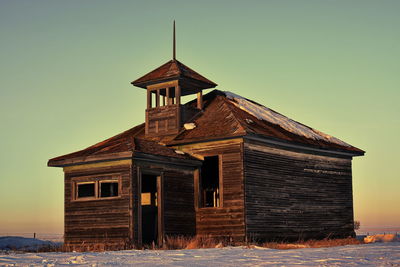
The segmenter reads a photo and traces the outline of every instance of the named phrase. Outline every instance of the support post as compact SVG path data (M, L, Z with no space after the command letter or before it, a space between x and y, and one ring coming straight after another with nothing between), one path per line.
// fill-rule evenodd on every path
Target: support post
M150 109L152 106L152 101L151 92L148 88L147 91L147 109Z
M180 105L181 95L181 89L179 85L176 85L175 89L175 93L176 103L178 105Z
M178 108L177 111L176 126L177 124L178 130L181 126L181 109L180 105L181 97L181 89L179 85L180 84L176 84L175 89L175 96L177 107Z
M160 105L160 89L157 89L156 94L156 107L159 107Z
M168 87L167 86L166 91L167 105L168 105L172 104L170 102L170 88Z
M197 108L201 110L203 109L203 102L202 89L201 91L197 93Z

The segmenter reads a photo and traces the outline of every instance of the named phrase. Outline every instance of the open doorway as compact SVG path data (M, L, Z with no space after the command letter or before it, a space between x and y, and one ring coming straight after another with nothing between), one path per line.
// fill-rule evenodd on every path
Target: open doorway
M160 245L160 237L159 239L161 229L160 227L161 211L160 207L161 203L160 199L161 195L160 176L153 175L143 174L141 184L141 216L142 220L141 224L142 242L143 245Z
M220 207L221 200L220 195L221 188L220 187L220 169L219 156L209 156L204 158L203 165L201 170L202 174L201 182L200 187L200 191L202 195L201 198L202 202L201 203L201 207Z

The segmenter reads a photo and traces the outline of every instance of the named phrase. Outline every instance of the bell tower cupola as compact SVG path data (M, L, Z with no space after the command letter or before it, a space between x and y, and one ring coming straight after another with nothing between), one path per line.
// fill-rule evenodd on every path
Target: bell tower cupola
M177 134L187 119L189 119L181 103L181 97L186 95L197 94L197 110L199 111L203 108L202 93L203 89L213 88L218 85L183 64L176 59L175 24L174 20L173 29L173 59L154 70L134 81L130 84L147 90L147 103L145 123L145 132L146 136L163 136Z

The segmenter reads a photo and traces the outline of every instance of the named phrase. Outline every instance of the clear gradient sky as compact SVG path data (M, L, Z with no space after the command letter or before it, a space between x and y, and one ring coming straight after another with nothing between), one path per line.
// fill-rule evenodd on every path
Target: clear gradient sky
M130 85L131 81L171 59L172 21L177 21L177 59L219 84L218 89L231 91L261 103L291 118L341 139L366 151L366 155L353 160L353 176L355 219L361 221L362 226L400 226L400 174L399 167L400 103L400 1L298 1L73 1L0 1L0 233L26 232L63 233L63 173L61 168L46 168L47 159L81 149L126 130L144 121L145 91Z

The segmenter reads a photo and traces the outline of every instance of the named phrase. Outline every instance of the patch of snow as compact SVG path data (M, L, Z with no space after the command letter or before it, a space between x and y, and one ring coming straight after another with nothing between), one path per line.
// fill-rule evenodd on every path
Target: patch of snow
M310 139L316 140L320 140L328 142L337 144L343 146L350 147L350 145L330 135L326 134L302 124L287 117L268 108L261 105L255 103L243 97L228 91L224 91L225 95L234 105L252 115L260 120L262 120L278 125L284 129L299 136L303 136Z
M323 248L307 248L284 250L238 247L231 247L207 249L175 250L135 250L79 253L64 253L60 252L42 253L26 253L18 254L14 253L0 254L0 266L6 265L29 266L54 266L67 265L92 266L163 266L213 266L217 263L218 267L233 266L267 266L271 265L278 266L346 266L400 266L400 242L392 242L390 243L379 243Z
M175 150L175 153L182 155L186 154L182 151L180 150L179 150Z
M191 130L195 128L196 128L196 124L194 123L186 123L185 122L184 127L186 130Z

